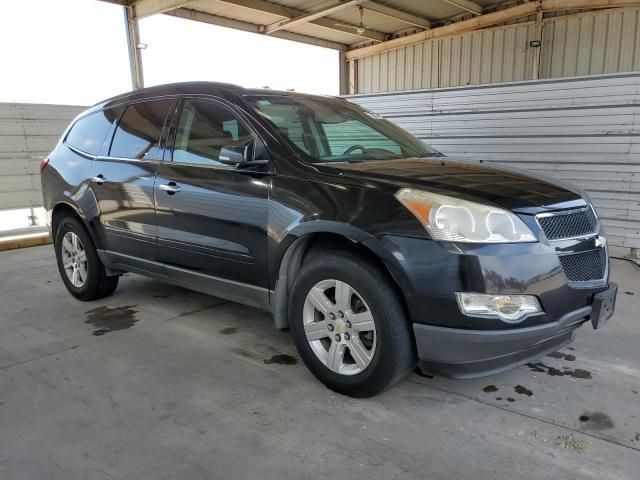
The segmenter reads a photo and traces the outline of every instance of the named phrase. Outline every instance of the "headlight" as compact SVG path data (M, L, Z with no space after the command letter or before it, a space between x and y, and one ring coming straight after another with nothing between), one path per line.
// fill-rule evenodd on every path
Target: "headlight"
M456 298L461 312L466 315L483 317L498 318L509 323L515 323L521 320L528 314L540 313L543 311L537 298L531 295L503 295L468 293L456 292Z
M536 242L536 238L520 218L511 212L490 206L462 200L447 196L409 188L404 188L396 193L396 198L418 218L434 239L439 240L458 242L483 243L499 243Z

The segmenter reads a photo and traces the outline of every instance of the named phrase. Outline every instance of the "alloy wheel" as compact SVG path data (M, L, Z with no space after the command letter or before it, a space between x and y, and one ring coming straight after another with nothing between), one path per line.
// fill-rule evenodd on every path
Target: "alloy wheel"
M376 328L374 319L370 309L364 300L355 289L345 282L333 279L327 279L316 284L306 296L303 312L303 327L308 342L317 358L330 370L341 375L355 375L361 373L370 365L376 351Z
M63 267L67 277L74 287L80 288L86 283L88 269L87 264L87 257L85 249L79 237L73 232L67 232L63 238L61 247Z

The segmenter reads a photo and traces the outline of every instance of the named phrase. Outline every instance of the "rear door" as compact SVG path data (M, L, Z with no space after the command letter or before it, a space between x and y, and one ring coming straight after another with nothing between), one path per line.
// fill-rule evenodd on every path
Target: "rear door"
M96 157L93 163L91 185L96 198L99 210L99 226L103 247L114 261L151 271L163 271L159 264L153 264L158 261L157 240L157 228L154 206L154 182L157 169L162 156L162 147L161 142L164 125L175 100L150 100L128 105L121 115L104 156Z
M176 281L189 283L191 287L213 292L223 290L227 298L239 297L252 298L258 305L267 299L267 206L270 181L269 174L224 163L226 157L220 153L223 147L246 145L258 139L243 118L228 105L220 101L198 98L185 98L172 127L172 145L168 145L165 160L159 167L155 191L160 257L167 267L167 274Z

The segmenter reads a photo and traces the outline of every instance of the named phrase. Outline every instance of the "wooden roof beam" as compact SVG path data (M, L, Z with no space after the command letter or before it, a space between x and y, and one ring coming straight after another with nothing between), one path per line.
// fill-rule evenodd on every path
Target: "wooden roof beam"
M260 30L259 25L247 22L236 20L215 15L186 8L181 8L176 10L165 12L168 15L233 29L259 34ZM343 51L347 50L347 45L318 38L286 31L282 30L273 33L271 36L311 45Z
M441 0L451 5L473 14L476 15L481 15L483 11L483 7L476 3L469 0Z
M319 18L328 16L334 13L350 7L358 6L363 0L350 0L346 1L340 0L328 5L324 5L321 7L310 12L305 13L296 17L278 21L266 26L263 31L268 34L269 34L278 30L284 29L305 23L309 23Z
M272 3L262 0L215 0L218 2L254 10L259 12L272 14L290 19L304 15L309 12L302 11L281 5ZM336 21L328 18L317 18L307 23L332 30L370 40L377 42L382 42L386 40L387 36L380 32L367 29L359 34L357 25L347 27L345 26L336 25ZM260 31L264 33L266 26L262 26Z
M640 7L640 0L538 0L520 4L458 22L427 30L403 37L396 38L379 44L353 49L346 52L346 59L351 60L373 55L430 40L482 29L501 24L531 15L535 15L538 9L548 12L556 11L624 7Z
M379 15L383 16L415 26L425 29L431 28L431 22L427 19L411 14L401 10L377 3L373 1L366 1L361 4L365 11L369 11Z
M130 5L132 8L134 18L139 19L156 14L164 13L181 8L193 2L195 0L137 0Z

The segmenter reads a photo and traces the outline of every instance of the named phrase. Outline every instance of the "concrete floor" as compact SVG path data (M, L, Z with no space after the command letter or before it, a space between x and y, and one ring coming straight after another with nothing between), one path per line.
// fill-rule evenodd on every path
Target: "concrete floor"
M373 479L478 479L588 478L624 480L640 478L640 269L629 262L613 261L613 278L621 285L616 315L602 331L581 328L572 347L563 350L563 358L546 357L540 372L525 366L497 376L467 382L414 376L381 396L367 400L355 400L336 395L317 382L301 363L271 361L275 355L297 356L288 333L273 330L269 316L249 308L132 275L124 276L115 295L98 303L80 303L67 294L58 276L51 245L0 253L0 479L299 479L318 478ZM566 371L575 375L549 375Z

